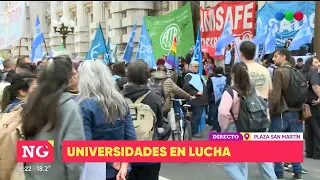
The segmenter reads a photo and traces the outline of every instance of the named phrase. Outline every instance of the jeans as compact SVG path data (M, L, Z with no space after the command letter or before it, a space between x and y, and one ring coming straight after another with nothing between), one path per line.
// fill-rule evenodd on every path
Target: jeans
M298 112L285 112L280 115L273 116L271 119L270 130L268 131L273 132L303 132L303 125L301 121L298 121ZM282 176L284 175L284 171L283 167L282 162L276 162L275 165L275 172L277 176ZM300 163L292 163L293 172L301 175L302 168Z
M233 180L248 180L248 163L224 163L224 168L227 173L231 178ZM273 164L271 163L257 163L261 176L266 180L277 180L277 178L274 172Z
M248 163L224 163L224 168L228 175L234 180L248 180ZM277 180L273 166L273 164L271 163L257 163L261 176L266 180ZM231 124L229 124L228 128L224 131L227 132L238 132L234 123Z
M210 103L209 107L208 120L211 124L212 125L212 129L218 132L221 132L221 128L218 121L218 110L219 104L214 103Z
M202 115L203 109L205 107L201 106L193 106L191 107L192 109L192 114L191 123L192 135L194 135L198 133L199 132L200 120Z

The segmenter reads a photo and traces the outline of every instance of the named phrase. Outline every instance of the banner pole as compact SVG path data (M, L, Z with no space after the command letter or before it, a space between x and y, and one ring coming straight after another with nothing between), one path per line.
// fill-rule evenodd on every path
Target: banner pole
M19 48L19 56L20 58L21 48L21 39L20 37Z

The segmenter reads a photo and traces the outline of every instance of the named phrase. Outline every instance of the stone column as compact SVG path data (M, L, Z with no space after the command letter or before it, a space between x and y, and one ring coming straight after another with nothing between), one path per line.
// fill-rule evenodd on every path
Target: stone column
M102 30L104 34L104 37L106 37L105 30L105 22L103 17L104 15L104 13L103 8L104 10L103 2L101 1L93 1L93 10L92 8L93 15L93 23L90 24L91 40L94 38L96 31L97 28L99 24L100 23Z
M89 31L88 20L84 6L84 1L77 1L77 25L75 28L75 47L76 59L83 60L85 59L88 51L90 47L89 46Z
M53 22L55 20L59 21L58 17L57 19L57 15L56 11L58 7L58 2L56 1L52 1L50 2L50 6L51 12L50 10L51 18L51 26L49 35L50 39L50 43L49 44L51 48L51 50L53 50L59 46L62 41L61 40L61 35L58 33L54 33Z

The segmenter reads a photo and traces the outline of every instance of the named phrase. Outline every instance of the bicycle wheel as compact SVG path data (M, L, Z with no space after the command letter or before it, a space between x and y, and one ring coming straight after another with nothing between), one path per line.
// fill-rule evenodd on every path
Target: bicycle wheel
M183 140L192 140L192 136L191 123L190 121L186 120L185 126L184 129L184 133Z

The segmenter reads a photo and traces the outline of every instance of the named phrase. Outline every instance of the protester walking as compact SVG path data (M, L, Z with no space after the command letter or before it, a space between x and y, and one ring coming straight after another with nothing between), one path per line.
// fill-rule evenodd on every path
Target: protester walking
M248 72L247 67L244 63L237 63L233 65L231 73L232 81L232 86L231 90L232 96L228 91L224 91L221 99L221 103L219 107L218 116L219 122L222 132L239 132L235 123L235 121L239 120L241 99L240 101L239 95L243 96L252 94L255 89L251 84ZM248 180L248 163L225 163L224 168L229 176L234 180ZM257 163L259 168L260 173L263 179L268 180L277 180L273 167L273 163Z
M86 140L136 140L136 135L128 106L124 98L117 89L117 86L108 67L104 65L102 61L94 60L86 61L79 67L79 97L80 107L81 107ZM107 180L125 179L130 168L128 162L123 162L121 163L106 163L106 176ZM116 65L114 67L116 70Z
M214 76L208 78L207 85L207 86L209 97L210 104L209 105L208 122L210 122L212 126L211 132L212 131L221 132L221 128L220 128L218 120L218 108L220 104L222 95L226 87L226 83L227 79L224 75L223 68L221 67L217 67L214 72Z
M25 180L78 180L82 173L84 163L62 163L62 141L67 140L84 140L84 128L79 106L73 99L72 95L67 90L69 79L72 75L72 63L70 57L67 55L59 55L49 60L48 63L41 72L38 81L38 86L28 97L27 101L23 108L22 115L22 125L24 134L26 140L54 140L54 163L26 163L23 165L30 167L31 171L25 171ZM46 172L37 171L38 166L44 167L50 165L50 170Z
M273 88L269 100L269 111L271 119L270 132L303 132L303 124L301 120L299 120L299 112L301 111L306 98L305 93L307 89L307 84L306 80L298 70L293 67L289 61L290 57L290 53L287 49L281 48L282 49L277 49L274 53L273 61L279 68L274 71ZM292 163L293 171L295 180L301 179L302 173L302 168L300 163ZM275 162L275 172L278 179L284 179L284 171L283 167L282 162ZM304 86L300 86L304 84Z
M256 49L256 45L250 41L246 41L242 42L239 49L240 51L240 56L244 63L247 65L251 83L256 89L260 95L261 96L267 101L269 96L269 94L272 90L272 82L270 74L268 70L263 66L254 61L255 53Z
M132 61L128 67L127 71L128 83L124 86L123 93L124 97L129 99L134 102L141 97L146 96L142 99L141 103L148 105L152 110L156 117L155 127L156 125L154 137L155 140L160 138L157 132L158 129L163 127L164 121L163 122L162 105L162 101L159 95L155 92L151 91L147 85L149 76L149 72L148 65L142 60L135 60L137 61ZM129 180L158 180L161 166L161 163L132 163L132 169L129 175ZM167 131L170 136L171 132ZM151 118L150 121L154 121Z
M203 79L202 75L198 75L199 69L199 62L193 60L190 64L190 70L191 72L187 74L185 78L184 83L183 89L191 95L196 97L196 98L190 101L190 103L192 110L192 117L191 121L192 135L195 138L202 138L202 135L201 131L202 131L205 125L205 113L206 106L208 105L208 95L207 90L204 79ZM200 122L203 118L204 122ZM201 125L202 127L199 126Z

